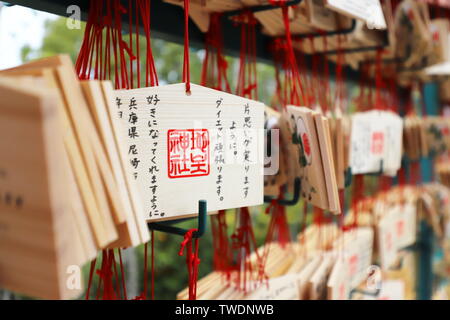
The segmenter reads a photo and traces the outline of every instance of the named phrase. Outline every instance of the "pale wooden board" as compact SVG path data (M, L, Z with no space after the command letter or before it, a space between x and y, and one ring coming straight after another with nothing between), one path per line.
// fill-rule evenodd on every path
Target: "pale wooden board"
M67 108L65 106L65 101L63 96L53 68L44 66L49 64L48 58L42 60L38 60L30 65L23 65L19 67L2 71L1 73L10 76L22 76L27 75L44 79L46 85L56 90L56 98L58 102L58 110L60 118L66 151L67 151L83 200L95 238L98 247L103 248L115 239L108 233L98 206L97 200L95 196L93 186L88 174L88 171L83 159L81 149L78 143L73 125L71 123Z
M185 84L176 84L156 87L116 91L116 96L122 104L113 106L112 114L119 118L122 124L121 136L122 142L130 155L128 159L133 176L139 188L140 200L144 205L144 211L147 219L152 220L163 218L181 216L198 212L198 200L207 200L208 211L259 205L263 202L263 161L264 139L263 131L264 115L264 105L258 102L200 86L191 83L191 95L185 94ZM196 130L208 130L209 142L202 151L201 155L209 158L209 174L206 166L201 167L202 171L200 177L197 168L191 167L188 173L198 176L179 177L178 172L171 171L173 162L169 162L169 153L168 144L169 130ZM131 118L130 105L133 98L137 105L132 111L138 118L135 125L128 122ZM147 96L155 98L157 94L159 101L154 105L155 99L149 107ZM139 136L134 138L128 136L134 126ZM252 128L244 128L244 120L247 116ZM233 121L236 128L233 141L230 129ZM131 145L136 145L138 154L134 155L130 150ZM252 140L246 146L244 133ZM224 142L217 141L217 134L225 138ZM139 162L133 168L131 161L136 158ZM151 199L156 199L156 208L152 208ZM224 163L216 163L220 156L224 158ZM156 182L152 182L151 168L156 178ZM246 151L249 156L248 161L243 160ZM149 130L158 130L158 136L149 136L156 131ZM150 187L157 185L154 195ZM150 117L153 108L155 112L155 118ZM189 161L180 165L191 165ZM248 163L248 173L244 168ZM196 158L199 154L190 154ZM147 126L150 120L152 127ZM233 156L236 149L237 157Z
M377 239L378 247L380 258L380 265L383 270L388 270L396 261L398 252L397 251L397 237L396 228L397 210L388 209L384 217L379 220L377 227Z
M316 113L314 116L316 126L320 149L323 169L324 169L324 175L327 192L328 202L329 206L327 209L336 214L340 213L340 205L336 177L333 155L331 148L331 142L329 126L328 119L320 114Z
M307 135L310 148L310 155L306 157L306 166L300 169L300 172L297 173L302 180L302 195L307 201L320 208L328 210L329 206L321 154L320 150L318 137L312 112L313 111L305 107L288 106L287 110L290 116L290 120L291 132L294 132L301 136ZM297 149L302 149L298 146L297 144Z
M327 283L331 272L334 265L335 260L331 253L326 252L324 255L321 262L314 272L309 280L309 298L312 300L322 300L326 299L327 293Z
M360 112L353 115L352 120L351 146L350 159L353 174L361 174L375 172L379 172L383 168L383 174L391 176L395 176L401 165L402 149L403 123L402 119L397 115L392 112L371 110L373 111Z
M110 170L108 170L103 150L99 144L98 136L96 131L92 129L92 120L89 115L87 104L80 85L72 63L68 55L60 55L32 61L19 67L19 69L36 68L54 68L58 81L70 119L75 130L94 190L97 199L99 210L102 215L105 225L113 239L118 237L110 214L108 199L106 195L105 187L100 176L105 180L106 188L115 194L115 185L111 177ZM120 207L113 210L114 216L117 223L124 223L124 217ZM97 166L96 157L100 163Z
M84 110L85 115L84 119L86 125L86 129L91 139L91 145L95 155L96 161L108 200L110 210L114 218L116 224L124 223L126 219L125 218L123 203L123 199L120 197L115 178L108 156L106 143L102 139L102 132L104 122L99 123L95 123L95 119L96 114L89 112L90 105L96 106L101 104L103 101L101 93L98 88L89 81L84 81L80 83L84 94L86 105L88 108Z
M134 219L140 235L141 242L144 243L149 241L149 234L145 218L143 204L139 197L139 192L136 184L133 180L127 154L128 151L125 146L121 142L120 132L122 127L120 121L111 110L114 110L114 101L115 101L113 88L111 82L103 81L101 84L103 94L109 118L116 147L117 150L121 168L124 177L129 198L131 202Z
M37 89L32 87L24 89L5 80L0 80L0 95L9 98L0 100L0 130L4 139L0 139L1 150L7 150L0 159L1 176L0 183L4 198L7 192L11 201L0 201L0 285L5 288L28 295L51 299L63 299L77 297L81 290L69 290L66 286L66 268L70 265L75 265L80 258L80 248L75 243L76 236L74 228L69 225L73 222L70 204L71 199L62 155L64 151L62 137L53 133L60 131L55 94L44 88ZM17 205L20 198L21 204Z
M295 179L298 175L300 171L300 165L298 159L298 146L293 144L292 143L292 135L289 123L289 115L287 111L283 111L280 120L280 148L285 167L285 173L287 181L288 191L292 193L294 188Z
M4 70L0 73L17 77L27 76L31 76L37 79L44 79L45 85L56 90L56 98L58 102L58 110L61 123L65 147L76 178L83 201L95 239L98 248L103 248L113 240L108 236L101 217L93 190L92 184L89 178L74 131L73 127L70 122L67 110L64 105L64 100L60 91L58 82L52 68L36 67L28 66L26 67L22 65L18 68Z
M299 290L299 299L302 300L308 300L310 296L309 285L309 280L312 276L316 269L320 266L322 259L322 258L321 254L316 254L316 256L306 264L300 273L298 274L297 279L297 283Z
M394 177L397 175L397 171L401 168L401 164L403 152L403 120L397 115L393 113L389 113L385 115L386 129L386 141L387 147L385 151L384 158L384 171L388 176Z
M94 188L94 193L96 197L105 227L111 239L117 239L118 235L108 201L108 199L104 184L100 171L106 164L106 160L102 161L104 165L96 163L96 156L100 156L101 148L97 145L98 149L94 148L93 142L97 134L90 124L90 120L86 102L84 98L77 78L70 61L68 57L61 57L57 56L56 58L61 58L61 65L56 67L55 71L63 93L65 101L69 111L73 126L75 129L82 154L88 169L89 176Z
M295 281L297 276L296 274L288 274L279 277L268 280L268 285L264 284L257 289L246 297L247 300L297 300L299 292L297 282Z
M327 300L348 300L350 292L350 283L348 275L348 267L347 260L342 257L343 256L338 256L331 272L327 285Z
M108 166L112 169L105 176L112 177L117 187L117 190L109 190L110 198L115 204L115 210L121 210L125 220L118 229L120 238L111 245L115 247L122 247L135 246L141 243L139 233L134 218L134 214L126 185L125 179L120 162L117 148L114 139L112 128L109 119L108 113L103 94L99 81L91 80L81 82L86 98L87 96L88 105L95 121L95 126L99 133L99 137L105 150L105 156L107 163L100 164L101 167ZM110 181L105 184L109 185Z
M367 275L367 268L372 264L373 245L374 239L373 228L365 227L363 228L358 228L350 232L343 234L341 238L338 238L335 242L335 249L342 254L347 261L348 269L348 273L351 288L354 288L360 284Z
M84 205L74 174L73 169L69 167L68 171L70 182L69 182L72 187L72 211L74 215L77 228L80 234L81 242L83 246L87 261L91 260L95 258L99 249L100 249L95 242L94 233L89 223L89 221Z
M92 231L87 216L83 203L74 174L73 170L70 163L66 149L62 155L65 167L64 170L67 176L68 186L70 188L71 204L71 210L73 221L71 224L74 227L79 239L77 241L81 247L83 254L82 258L78 264L82 265L95 258L98 251ZM62 137L63 141L64 137Z
M75 261L77 265L82 265L91 259L96 253L96 249L89 226L86 225L87 229L82 223L87 222L84 210L81 206L79 211L70 210L72 221L67 222L67 225L73 228L74 235L76 239L74 242L75 247L73 251L77 257ZM44 79L26 75L28 76L12 77L4 77L3 79L12 85L19 87L47 87ZM77 187L73 178L73 173L68 160L66 152L62 152L63 163L58 165L64 166L63 172L67 173L67 184L73 194L71 200L70 199L72 205L82 206L80 197L75 192ZM86 249L86 245L93 247Z
M335 12L329 9L324 6L324 0L306 0L307 15L310 25L321 30L330 31L338 29L338 25L337 16Z
M366 22L371 22L373 19L373 15L375 12L380 13L381 11L381 21L378 22L382 25L384 25L384 30L386 27L386 23L380 2L379 0L326 0L326 6L342 14L353 18L362 20Z
M352 126L350 152L350 163L352 170L352 174L363 174L373 172L380 172L382 159L384 149L384 124L379 117L373 117L367 112L352 114ZM373 145L375 144L374 135L375 132L380 134L382 137L382 142L383 150L374 151Z

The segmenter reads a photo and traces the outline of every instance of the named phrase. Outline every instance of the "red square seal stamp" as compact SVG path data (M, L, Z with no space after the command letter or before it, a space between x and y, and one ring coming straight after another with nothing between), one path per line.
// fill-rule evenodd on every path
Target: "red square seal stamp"
M376 131L378 132L373 132L372 137L372 143L371 150L372 154L378 155L383 153L384 147L384 133L382 132Z
M168 174L169 178L177 178L201 176L207 176L210 172L210 144L209 131L206 129L172 129L167 132L168 158Z

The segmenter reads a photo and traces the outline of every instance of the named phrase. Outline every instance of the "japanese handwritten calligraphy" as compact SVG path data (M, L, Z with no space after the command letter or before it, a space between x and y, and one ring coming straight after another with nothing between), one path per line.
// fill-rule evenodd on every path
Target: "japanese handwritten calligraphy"
M250 108L247 102L244 106L244 120L243 124L244 140L244 169L243 190L243 194L245 198L248 196L249 188L249 180L248 173L250 166L250 158L251 150L249 147L252 142L252 138L250 134L251 130L248 130L252 128L252 123L250 113Z
M165 217L165 212L160 210L158 206L158 193L157 191L158 187L158 183L157 172L159 172L157 165L156 158L157 156L159 131L157 128L158 122L156 118L157 113L156 108L160 100L157 94L154 95L150 95L146 97L147 106L148 110L148 115L149 119L147 122L148 131L148 135L150 138L150 148L149 163L150 161L148 172L150 184L149 188L151 192L148 215L150 218L154 216L159 217L157 216Z
M216 192L218 196L220 201L224 200L222 187L223 183L223 176L222 174L224 161L223 130L223 126L221 118L221 109L223 98L221 98L216 101L216 121L215 125L216 129L216 143L214 149L215 154L214 161L218 171L216 183Z

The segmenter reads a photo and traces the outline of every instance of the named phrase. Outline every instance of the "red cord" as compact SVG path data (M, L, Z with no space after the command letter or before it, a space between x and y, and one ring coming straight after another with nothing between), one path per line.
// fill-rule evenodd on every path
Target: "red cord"
M197 229L191 229L184 234L184 239L181 243L179 254L180 257L185 253L186 257L186 261L188 273L189 295L189 300L196 300L197 288L198 273L198 269L200 262L198 254L199 246L199 241L196 237L194 247L195 245L194 252L192 247L193 237L193 233L197 231Z
M360 201L362 201L364 197L364 175L360 174L354 176L354 181L352 199L352 207L354 216L354 220L353 227L357 227L358 225L358 217L359 205Z
M89 300L90 292L90 291L92 284L93 276L96 264L96 257L91 263L89 275L89 277L87 289L85 297L85 300Z
M378 48L376 58L375 74L376 88L375 108L383 110L386 107L381 95L382 87L383 89L382 73L381 66L382 50Z
M293 104L298 105L305 102L305 93L303 89L300 73L293 47L292 38L288 13L288 7L286 7L284 2L285 1L281 2L282 6L282 12L285 29L287 61L287 72L289 76L290 87L291 89L290 99L289 103ZM302 101L299 101L301 97Z
M183 75L183 82L185 82L186 86L186 93L190 94L190 75L189 54L189 4L190 0L184 0L184 12L185 24L184 45L184 54Z
M136 1L135 6L135 27L136 47L136 60L137 82L136 87L139 88L141 87L140 66L140 48L139 37L140 39L139 28L140 24L139 19L139 3L140 2Z
M239 210L238 222L236 226L236 229L232 236L232 246L233 254L236 258L236 264L234 267L235 272L233 274L235 288L244 292L245 293L249 291L249 284L251 283L255 285L267 279L264 272L265 268L264 262L258 251L257 245L252 226L250 213L248 208L244 207ZM249 258L253 251L256 256L254 263ZM257 271L255 279L255 271Z
M210 16L210 25L208 31L205 36L205 57L203 63L201 75L201 85L208 86L220 91L232 92L227 77L227 72L228 64L222 53L223 47L223 42L221 24L221 13L212 13Z
M116 286L115 291L116 289L116 295L119 300L120 298L120 284L117 269L115 257L115 253L113 248L110 252L110 253L112 256L112 263L114 274L115 282Z
M123 264L121 252L120 248L119 251L119 258L121 273L121 280L122 284L123 298L124 300L128 300L127 296L127 292L125 282L125 276Z
M251 99L258 99L257 73L256 64L256 32L255 30L257 22L251 11L246 10L240 14L237 22L241 23L240 50L239 69L236 89L236 93L241 96Z
M213 241L213 260L214 270L222 273L226 276L226 280L230 280L230 272L232 261L230 246L228 238L228 227L226 221L226 215L225 210L220 210L217 215L212 215L211 218L212 233L214 234Z

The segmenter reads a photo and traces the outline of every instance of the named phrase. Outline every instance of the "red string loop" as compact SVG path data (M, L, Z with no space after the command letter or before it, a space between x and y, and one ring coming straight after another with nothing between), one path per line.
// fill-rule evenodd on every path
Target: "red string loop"
M251 99L258 99L257 73L256 66L256 27L257 21L251 11L245 10L236 18L236 22L240 23L241 30L241 35L239 67L238 77L236 89L236 93L241 96Z
M185 82L186 88L186 93L190 94L190 78L189 45L189 5L190 1L188 0L184 0L184 16L185 20L184 49L184 53L183 74L183 82Z
M192 246L193 238L193 233L199 231L196 229L190 229L184 234L184 239L181 243L180 247L179 256L182 256L185 251L186 257L186 261L188 273L189 293L189 300L196 300L197 287L198 273L198 269L200 262L198 254L198 250L199 244L198 238L195 239L194 244L195 247L193 252L193 244Z

